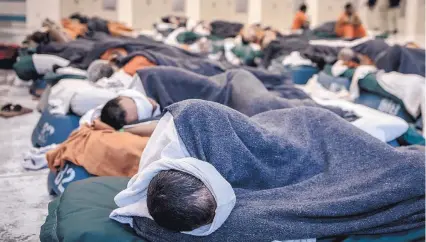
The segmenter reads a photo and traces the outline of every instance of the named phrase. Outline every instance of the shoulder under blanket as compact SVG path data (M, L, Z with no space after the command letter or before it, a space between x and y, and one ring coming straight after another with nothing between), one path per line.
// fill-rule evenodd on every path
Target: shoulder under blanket
M149 219L137 219L135 229L140 236L151 241L267 241L324 237L351 234L379 234L403 231L424 226L425 199L424 147L393 148L351 125L327 110L305 107L269 111L250 118L236 111L219 104L197 100L187 100L166 108L173 116L178 134L191 156L211 163L234 188L237 199L236 205L230 216L220 229L206 237L196 237L179 233L173 233L161 228Z
M382 39L372 39L353 47L352 46L352 50L356 52L367 56L373 61L383 52L388 50L391 47Z
M308 106L321 107L297 88L288 85L284 88L286 96L282 95L278 96L276 93L268 91L262 83L252 74L244 70L231 70L221 74L212 77L208 77L200 75L174 67L153 67L140 70L137 72L147 95L157 101L161 107L166 107L174 103L189 99L201 99L220 103L239 111L247 116L251 116L263 112L276 109L282 109L303 106ZM332 110L340 116L352 119L352 115L338 108L324 107Z
M222 38L233 38L237 36L243 27L243 25L244 24L225 21L218 20L210 23L211 29L211 35L213 35Z
M302 52L304 50L309 46L309 41L305 38L297 36L282 36L284 37L278 38L267 45L263 52L263 57L261 62L261 66L267 68L271 64L272 60L277 58L277 57L289 55L291 52L296 51Z
M47 44L40 44L37 48L36 52L39 54L49 54L58 56L64 58L68 60L72 63L77 63L83 60L87 53L91 51L95 44L95 42L91 40L83 38L81 38L65 43L51 42Z
M121 59L119 65L123 66L129 61L136 56L143 56L152 62L159 66L163 66L178 67L201 75L208 76L212 76L223 73L227 70L233 69L235 67L225 66L217 61L211 60L207 58L189 57L181 58L168 56L162 53L150 50L144 50L135 52ZM277 85L286 84L291 84L292 82L289 76L281 74L274 74L261 69L256 68L252 67L245 66L243 67L238 67L250 72L255 75L258 79L262 81L267 88L272 89Z
M375 59L375 63L378 69L382 69L388 72L396 71L405 74L416 74L425 77L425 49L419 49L409 48L397 45L394 45L381 55Z
M87 69L90 64L95 60L99 58L107 50L113 48L122 48L126 50L129 54L133 52L144 50L150 50L161 53L168 56L175 57L185 58L190 57L202 57L200 54L192 53L185 50L156 41L151 38L144 36L142 36L137 39L131 38L121 38L113 37L97 42L93 48L86 56L82 63L77 66L82 69Z

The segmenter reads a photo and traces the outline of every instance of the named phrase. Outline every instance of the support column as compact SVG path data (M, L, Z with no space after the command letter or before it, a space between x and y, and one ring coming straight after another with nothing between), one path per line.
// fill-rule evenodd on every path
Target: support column
M44 1L36 0L26 0L26 26L29 31L33 31L41 27L44 19L48 18L56 22L60 22L61 18L61 0L42 0Z
M405 35L408 41L409 40L414 40L415 38L417 26L418 17L417 16L418 11L417 10L418 4L418 0L408 0L406 1L405 16Z
M200 15L201 9L201 0L186 0L186 15L187 17L196 21L198 21L202 20Z
M262 21L262 0L249 0L248 5L248 24L259 23L263 22Z
M136 0L118 0L117 3L117 21L125 24L128 26L132 27L133 25L133 2Z
M310 17L311 24L310 22L311 29L313 27L319 26L317 25L321 24L319 22L319 14L320 14L318 9L319 3L320 5L319 0L306 0L306 2L308 9L308 14Z

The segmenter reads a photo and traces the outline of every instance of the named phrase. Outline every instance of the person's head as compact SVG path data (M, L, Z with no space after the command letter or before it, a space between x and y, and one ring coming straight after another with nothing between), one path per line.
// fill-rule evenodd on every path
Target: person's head
M355 57L355 53L352 49L348 48L344 48L340 50L338 54L338 59L344 61L350 61Z
M136 104L132 98L120 96L109 101L105 104L101 111L100 120L113 128L117 130L121 129L125 125L132 123L138 120L138 113Z
M87 79L92 82L96 82L100 79L106 77L108 78L114 74L114 69L113 64L107 61L103 60L96 60L92 62L87 70Z
M305 13L307 11L307 7L306 4L302 4L299 9L300 11Z
M345 13L348 15L352 15L354 13L354 9L352 4L351 3L347 3L344 8L345 9Z
M147 194L147 205L149 213L157 224L172 231L181 232L186 232L191 231L205 225L212 223L217 205L214 197L210 191L201 180L187 173L175 170L160 171L149 183Z

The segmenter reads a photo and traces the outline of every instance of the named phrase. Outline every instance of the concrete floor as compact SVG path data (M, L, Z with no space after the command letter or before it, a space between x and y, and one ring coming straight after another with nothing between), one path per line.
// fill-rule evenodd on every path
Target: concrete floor
M47 214L47 207L48 203L52 198L47 191L47 170L35 171L28 171L21 167L22 153L28 151L31 146L30 138L33 129L40 116L39 112L35 111L32 113L8 119L0 118L0 195L0 210L3 214L0 218L0 241L9 242L39 241L39 235L40 227L43 223ZM37 101L34 101L28 93L28 87L15 87L8 85L0 85L0 106L10 102L17 103L35 110Z

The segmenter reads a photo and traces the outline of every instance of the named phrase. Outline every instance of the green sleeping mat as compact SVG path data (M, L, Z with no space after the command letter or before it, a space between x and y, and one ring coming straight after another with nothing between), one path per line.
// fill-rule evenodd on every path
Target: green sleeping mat
M40 240L43 242L54 242L58 241L69 242L116 242L118 241L129 242L144 241L134 233L130 226L121 224L110 219L109 215L113 209L117 208L113 200L115 195L126 187L130 178L118 177L96 177L74 182L67 187L62 195L50 203L48 208L49 212L45 222L40 231ZM371 241L379 242L384 241L424 241L424 228L420 228L413 230L401 233L382 235L356 236L339 236L338 238L322 239L318 239L318 241L331 242L340 241L351 242L360 241L364 242Z
M121 224L108 218L111 211L117 207L113 199L115 195L126 187L130 178L118 177L96 177L75 182L69 185L61 196L56 199L49 204L49 213L44 224L41 228L40 235L41 242L52 242L57 241L72 242L92 242L96 241L107 242L115 242L119 241L128 242L144 241L135 234L130 226Z

